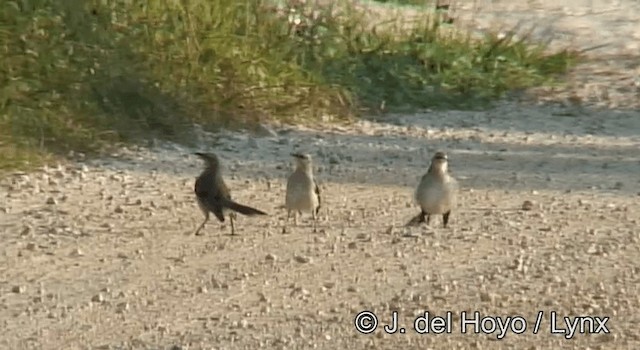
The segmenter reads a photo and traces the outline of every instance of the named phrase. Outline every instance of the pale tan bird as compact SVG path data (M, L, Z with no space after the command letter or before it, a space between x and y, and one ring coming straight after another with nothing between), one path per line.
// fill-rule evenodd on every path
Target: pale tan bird
M427 172L422 178L416 190L414 197L421 209L421 213L412 219L407 225L417 225L426 221L429 225L431 215L443 215L443 225L446 229L451 212L457 203L457 198L458 184L456 179L449 174L448 167L448 156L443 152L440 151L435 153L432 159L431 164Z
M262 211L234 202L231 198L230 192L221 175L220 163L218 157L212 153L194 153L206 162L206 168L196 180L194 189L199 207L205 216L203 223L199 226L195 233L197 235L209 220L211 211L221 223L225 221L224 214L230 210L249 216L260 215L269 215ZM230 212L231 234L235 235L234 218L236 213Z
M320 190L313 176L312 159L309 154L295 153L290 154L296 159L296 169L289 177L287 183L285 203L285 207L288 213L287 219L289 220L293 211L294 215L294 222L297 227L297 216L302 214L302 211L311 211L314 223L314 232L316 232L318 215L321 205Z

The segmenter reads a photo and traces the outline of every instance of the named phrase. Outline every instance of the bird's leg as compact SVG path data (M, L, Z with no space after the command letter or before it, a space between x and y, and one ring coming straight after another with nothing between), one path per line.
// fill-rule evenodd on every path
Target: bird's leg
M419 215L418 223L423 223L427 220L425 220L428 216L425 211L421 209L421 213Z
M448 223L449 217L451 212L450 210L448 211L447 212L443 214L443 227L446 228Z
M428 214L423 210L421 208L421 212L411 221L414 221L414 224L418 225L425 222L425 218L426 218Z
M231 235L235 235L235 228L234 223L235 213L230 213L229 218L230 218L231 230Z
M291 210L289 209L287 209L287 217L286 221L283 226L282 229L282 234L286 234L287 232L287 227L289 224L291 216Z
M420 224L425 222L425 216L426 214L423 209L421 212L412 218L406 225L407 226L415 226L420 225Z
M294 212L294 226L297 227L298 225L298 211Z
M426 215L426 222L428 226L430 223L431 215L427 213L424 213L423 211L423 215Z
M195 232L195 235L199 235L199 234L201 230L205 225L208 222L209 218L209 214L207 213L203 222L202 223Z
M317 215L315 210L312 210L313 226L313 232L316 233L317 233Z

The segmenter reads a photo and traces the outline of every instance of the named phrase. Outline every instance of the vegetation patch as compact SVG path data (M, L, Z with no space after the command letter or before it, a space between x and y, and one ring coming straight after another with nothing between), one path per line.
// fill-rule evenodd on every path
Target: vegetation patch
M330 118L340 120L378 111L394 111L430 107L469 107L498 97L505 91L547 83L565 71L577 58L570 51L552 52L509 34L489 34L482 38L474 38L441 21L437 13L426 10L410 21L403 18L376 20L348 2L323 6L284 5L265 0L182 0L141 2L118 0L61 1L53 0L7 0L0 3L0 168L21 168L55 155L66 155L69 151L93 152L122 143L144 143L153 138L190 142L194 123L209 129L246 127L256 121L275 118L289 122Z

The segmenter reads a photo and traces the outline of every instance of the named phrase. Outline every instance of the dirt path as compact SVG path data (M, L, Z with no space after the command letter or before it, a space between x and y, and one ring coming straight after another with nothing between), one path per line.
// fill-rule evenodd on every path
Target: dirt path
M569 80L569 87L560 89L539 89L535 95L536 100L542 102L565 100L569 98L582 104L612 109L619 108L640 108L640 24L640 2L631 0L573 0L567 1L545 0L517 1L501 0L478 0L474 1L461 1L453 8L456 17L469 28L473 30L482 30L490 28L502 28L507 31L518 27L523 34L531 29L534 37L542 41L551 40L551 48L566 47L568 44L579 50L584 50L589 62L575 69Z
M276 128L273 136L228 134L216 140L204 134L202 142L221 156L228 184L239 201L270 212L267 218L238 218L238 237L227 236L229 228L211 220L202 237L191 235L202 219L193 198L192 187L201 165L190 149L169 145L151 150L125 150L116 158L74 164L5 178L0 184L0 349L344 349L363 348L386 349L638 349L640 345L640 261L640 212L640 111L603 109L611 104L592 100L578 84L574 93L583 96L584 105L504 103L486 112L451 111L387 117L377 121L362 121L350 127ZM452 170L462 183L461 206L453 215L451 228L441 229L439 217L431 226L407 230L401 226L417 211L411 200L411 193L435 148L449 151ZM289 152L300 149L313 153L325 203L319 233L313 233L307 216L298 228L284 227L284 182L290 168ZM619 2L615 11L581 16L553 21L569 31L593 37L584 43L618 40L607 54L622 56L627 35L637 35L638 2ZM464 311L504 317L519 315L527 319L527 331L497 340L497 334L461 334L459 314ZM570 340L550 333L550 312L560 315L556 328L566 328L561 316L607 316L610 334L576 335ZM578 68L575 79L616 89L614 74L632 78L635 73L614 59L590 65L613 75L586 75ZM412 320L427 310L440 316L452 311L452 334L414 334ZM380 315L380 324L374 335L359 335L354 326L354 316L365 309ZM551 2L537 3L550 16L589 10L589 6L574 0L558 10ZM609 92L609 101L619 106L632 106L638 90ZM507 7L504 1L474 16L492 22L491 14L525 15ZM384 334L382 327L391 320L391 311L398 311L407 334ZM539 334L532 333L539 310L544 312ZM519 210L526 199L534 203L531 211ZM523 7L537 14L534 5Z

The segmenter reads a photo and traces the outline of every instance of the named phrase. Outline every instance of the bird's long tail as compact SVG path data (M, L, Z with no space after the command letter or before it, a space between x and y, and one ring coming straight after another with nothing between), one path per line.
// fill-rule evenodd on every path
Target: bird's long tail
M268 214L264 212L254 208L243 205L240 204L232 201L230 201L226 204L228 204L228 208L247 216L260 215L268 215Z

